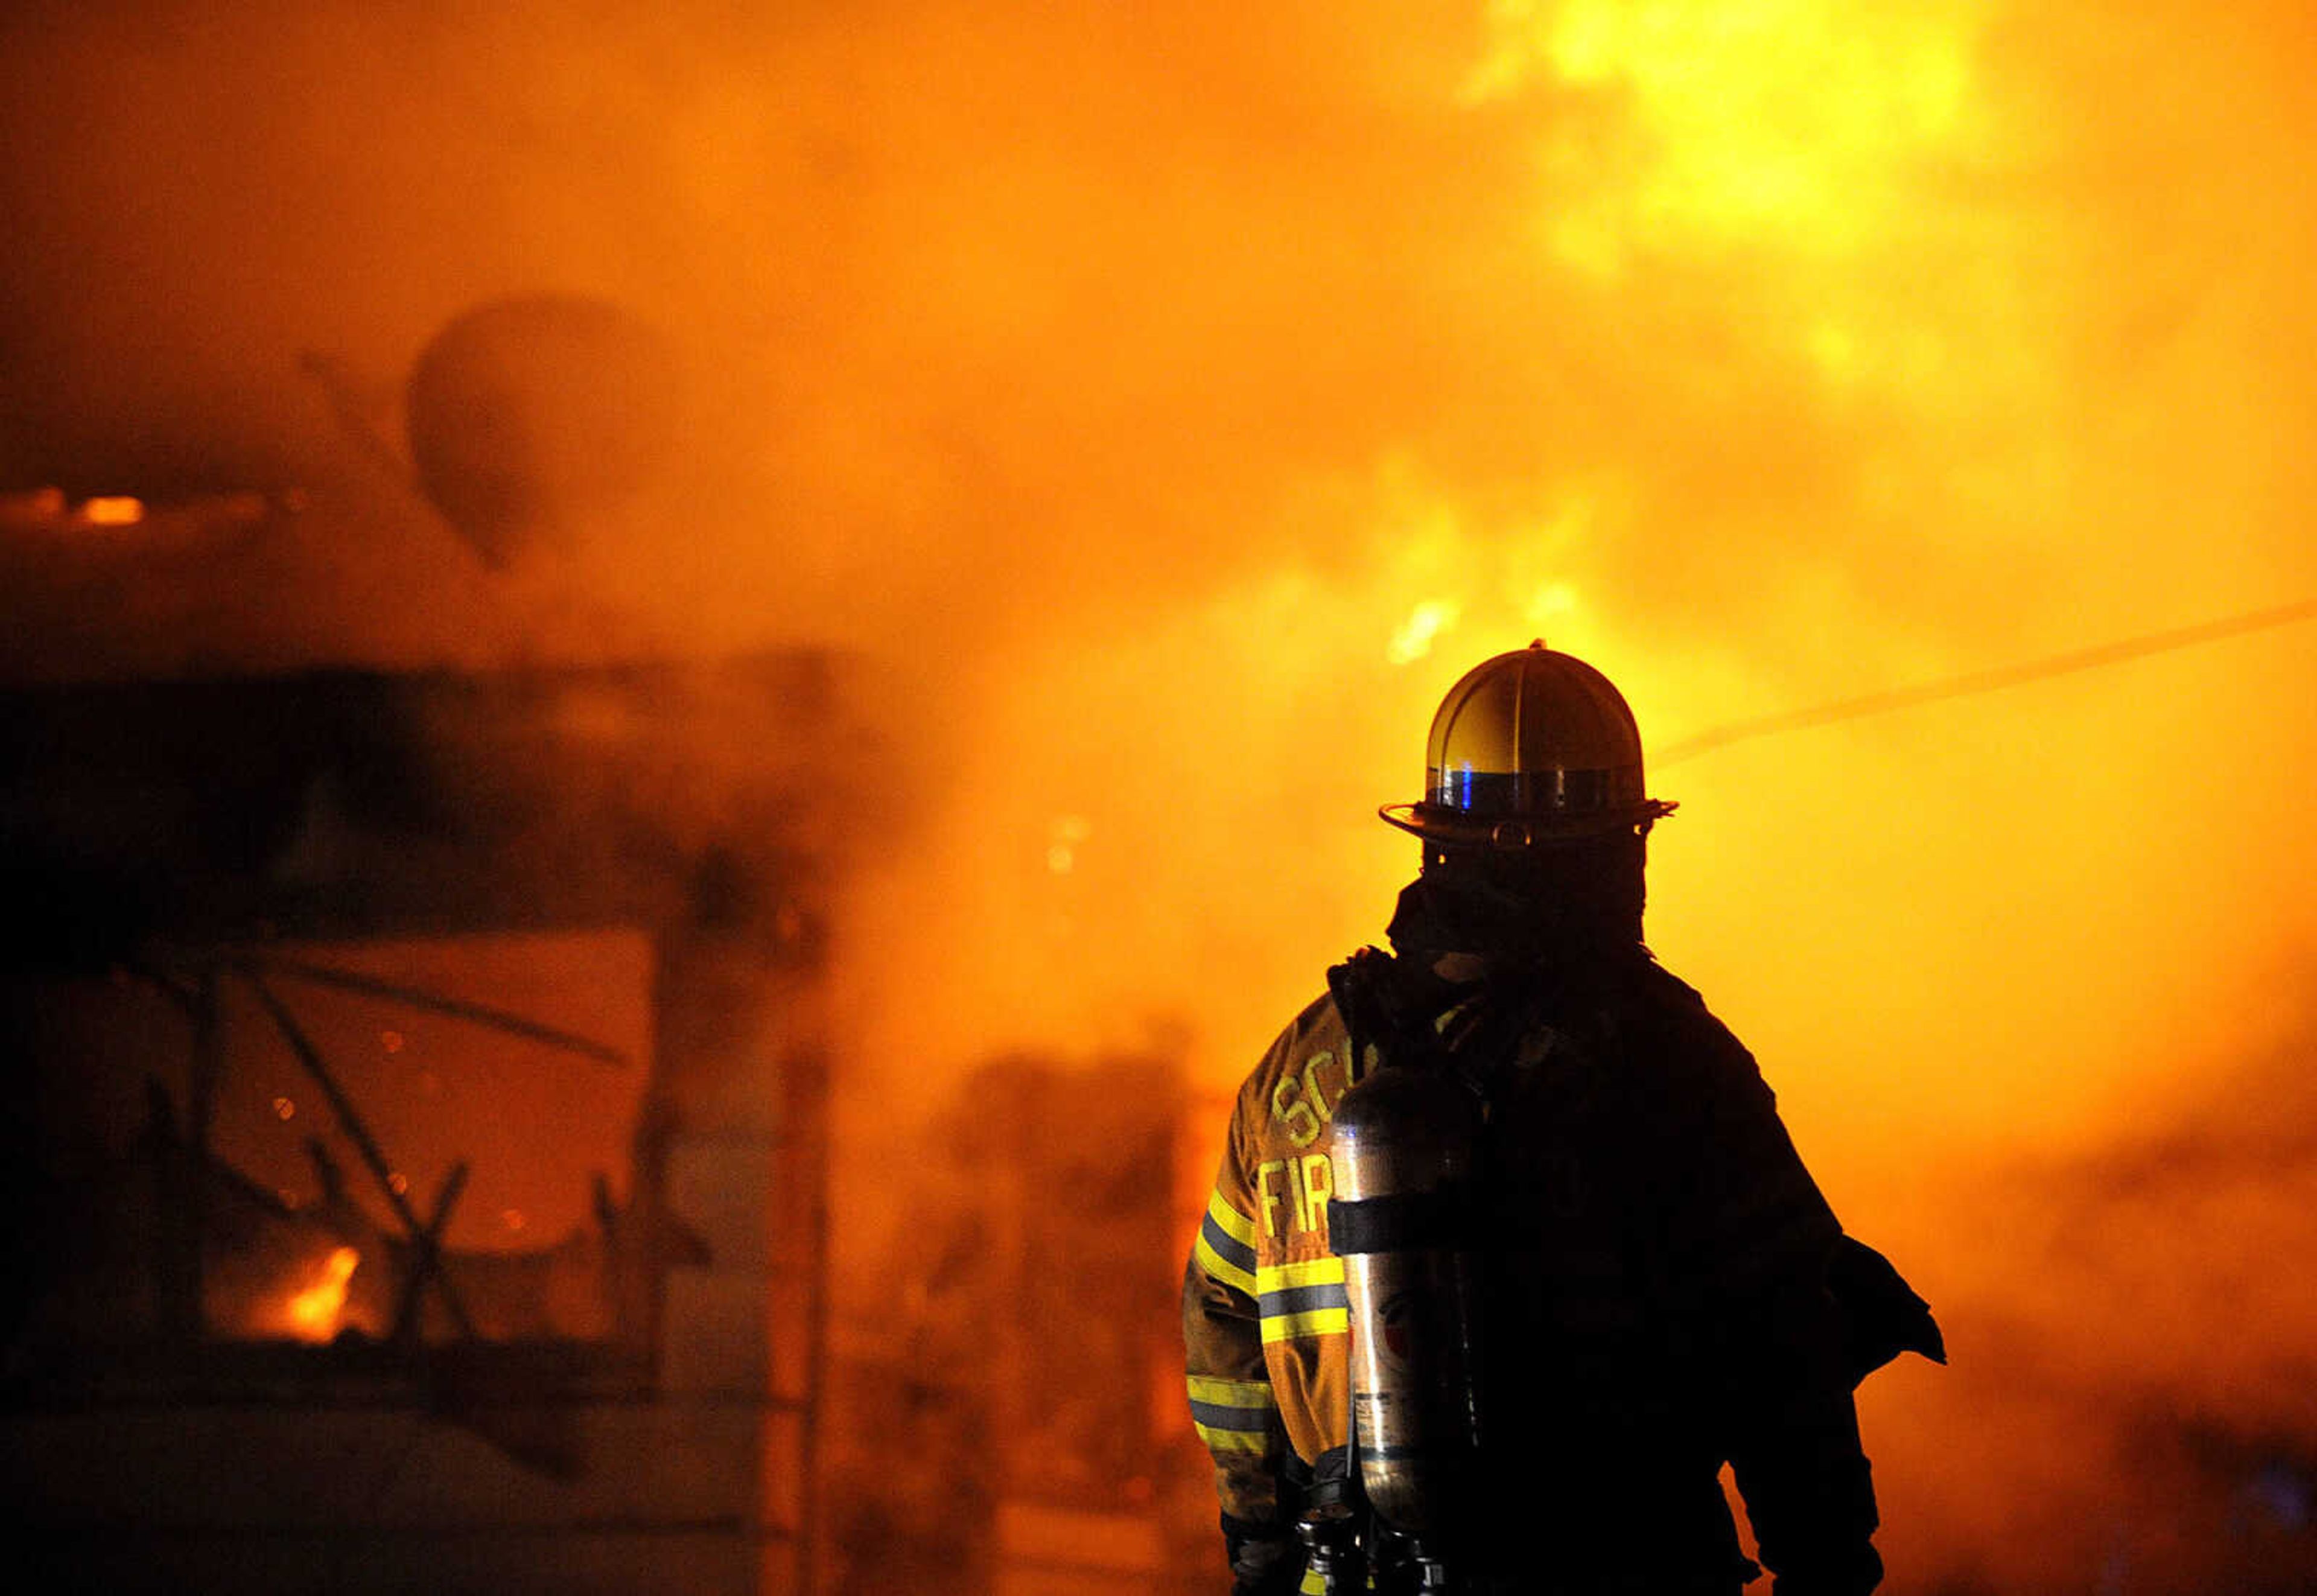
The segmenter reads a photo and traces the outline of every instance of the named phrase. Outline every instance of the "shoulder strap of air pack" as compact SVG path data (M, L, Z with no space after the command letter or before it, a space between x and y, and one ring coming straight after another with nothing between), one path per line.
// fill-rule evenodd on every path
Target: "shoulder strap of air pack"
M1355 1082L1366 1072L1372 1053L1381 1067L1446 1063L1450 1050L1437 1029L1438 1017L1453 1004L1457 988L1432 973L1373 946L1364 946L1328 971L1328 989L1349 1036L1351 1078Z

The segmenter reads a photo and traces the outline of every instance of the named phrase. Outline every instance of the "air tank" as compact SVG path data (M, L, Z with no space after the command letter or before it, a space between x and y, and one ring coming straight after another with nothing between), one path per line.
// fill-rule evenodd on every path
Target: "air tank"
M1388 1066L1370 1073L1346 1093L1334 1115L1333 1173L1337 1189L1328 1212L1333 1249L1345 1260L1350 1320L1353 1418L1361 1481L1373 1511L1391 1530L1436 1543L1468 1489L1478 1434L1474 1273L1469 1200L1481 1125L1475 1097L1445 1070Z

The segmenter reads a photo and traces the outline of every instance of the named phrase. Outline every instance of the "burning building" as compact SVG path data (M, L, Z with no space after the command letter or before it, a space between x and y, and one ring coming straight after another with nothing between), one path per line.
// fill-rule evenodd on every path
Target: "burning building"
M834 949L863 836L899 836L907 817L861 777L882 751L857 659L803 650L680 662L452 670L316 669L287 674L22 685L0 696L6 757L7 1063L18 1098L7 1210L16 1281L0 1418L25 1556L58 1586L116 1590L479 1589L1060 1592L1160 1588L1173 1453L1170 1281L1185 1088L1179 1039L1084 1070L1019 1056L968 1079L929 1138L908 1132L882 1186L910 1223L873 1274L877 1302L830 1332L830 1082L845 1055Z
M2307 1251L2311 786L2317 227L2307 7L2037 0L1577 0L1077 8L936 0L795 6L27 1L1 13L0 767L9 1056L5 1458L39 1556L82 1583L382 1584L418 1557L473 1582L802 1583L857 1592L1034 1581L1199 1589L1218 1566L1160 1320L1135 1344L1065 1311L1128 1317L1180 1263L1228 1091L1329 964L1375 933L1412 860L1372 813L1414 793L1425 720L1463 665L1542 633L1620 682L1679 818L1653 835L1650 938L1755 1048L1835 1206L1939 1307L1956 1363L1867 1388L1894 1592L2305 1588L2311 1308L2286 1260ZM1117 1273L1062 1301L1032 1267L1046 1189L1072 1191ZM500 409L494 338L538 339ZM1078 1128L1132 1149L1130 1203Z
M21 688L5 695L8 1065L16 1102L8 1208L16 1304L7 1328L7 1482L22 1552L57 1588L192 1589L765 1589L799 1582L823 1390L828 920L842 873L843 749L860 744L838 660L801 652L699 665L431 675L344 670L271 677ZM743 771L702 753L751 749Z

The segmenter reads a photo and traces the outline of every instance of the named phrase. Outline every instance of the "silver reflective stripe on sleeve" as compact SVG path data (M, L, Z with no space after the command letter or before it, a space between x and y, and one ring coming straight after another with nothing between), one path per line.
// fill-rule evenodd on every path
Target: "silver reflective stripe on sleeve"
M1343 1260L1328 1257L1260 1269L1257 1274L1257 1296L1261 1320L1261 1339L1266 1343L1299 1337L1348 1332L1348 1305Z

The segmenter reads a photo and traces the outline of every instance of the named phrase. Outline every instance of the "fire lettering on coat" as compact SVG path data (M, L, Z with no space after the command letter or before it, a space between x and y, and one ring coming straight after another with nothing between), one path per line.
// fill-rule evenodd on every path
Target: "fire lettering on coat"
M1284 1197L1277 1187L1284 1187L1284 1199L1290 1208L1291 1233L1307 1233L1324 1230L1326 1204L1332 1195L1332 1166L1328 1153L1313 1152L1298 1158L1266 1161L1257 1167L1255 1185L1266 1237L1280 1234L1277 1213Z

